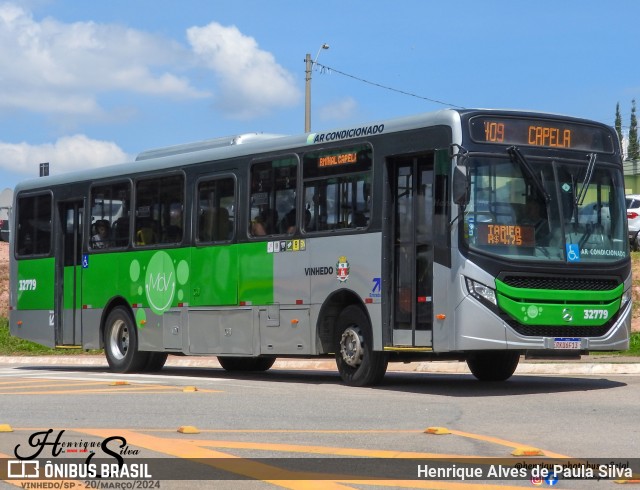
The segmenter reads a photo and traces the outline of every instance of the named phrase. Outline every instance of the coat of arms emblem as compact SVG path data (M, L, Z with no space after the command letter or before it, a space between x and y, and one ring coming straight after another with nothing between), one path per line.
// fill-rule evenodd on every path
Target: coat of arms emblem
M337 279L341 282L346 282L349 276L349 264L346 256L340 256L336 265L337 275Z

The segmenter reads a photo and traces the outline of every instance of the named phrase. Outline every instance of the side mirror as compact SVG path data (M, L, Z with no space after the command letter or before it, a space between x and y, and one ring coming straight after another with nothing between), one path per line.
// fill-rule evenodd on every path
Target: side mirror
M469 197L469 184L467 172L467 167L463 165L457 165L454 169L452 190L454 203L465 207L468 203Z

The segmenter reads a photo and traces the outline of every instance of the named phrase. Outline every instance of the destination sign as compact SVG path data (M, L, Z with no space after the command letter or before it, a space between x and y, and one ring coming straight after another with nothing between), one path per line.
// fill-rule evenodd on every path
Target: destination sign
M492 224L484 223L479 223L477 226L477 245L493 246L491 245L500 246L532 247L535 245L534 226Z
M588 125L562 121L508 117L479 116L471 119L470 124L471 137L475 142L497 144L534 146L538 147L593 151L613 153L613 144L611 135L606 129Z
M345 153L334 155L323 156L318 158L318 167L325 167L353 163L357 163L357 153L353 152L348 152L350 153Z

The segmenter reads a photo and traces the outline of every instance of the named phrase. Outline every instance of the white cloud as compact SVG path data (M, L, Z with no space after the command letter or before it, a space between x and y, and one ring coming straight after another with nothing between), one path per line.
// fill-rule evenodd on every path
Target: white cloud
M226 27L214 22L202 27L192 27L187 30L187 37L195 53L205 65L214 71L220 83L219 92L216 98L216 104L220 109L238 119L244 119L264 115L274 108L284 106L292 106L300 100L301 94L292 75L276 62L273 54L260 49L255 39L243 34L234 26Z
M333 120L344 120L349 119L353 116L357 109L357 101L351 97L347 97L343 99L324 106L319 109L319 118L326 121Z
M36 21L29 12L12 3L0 4L0 66L4 67L0 75L0 109L22 109L41 113L96 114L101 110L96 98L98 94L116 90L145 94L190 98L210 95L194 88L187 78L169 72L192 54L178 43L122 26L99 24L92 22L63 23L51 18Z
M62 173L80 169L92 168L131 161L133 158L125 153L119 146L112 142L107 141L93 140L82 134L71 136L62 137L52 144L31 145L26 143L13 144L0 142L0 167L27 175L37 175L37 165L42 162L49 162L51 167L51 173Z

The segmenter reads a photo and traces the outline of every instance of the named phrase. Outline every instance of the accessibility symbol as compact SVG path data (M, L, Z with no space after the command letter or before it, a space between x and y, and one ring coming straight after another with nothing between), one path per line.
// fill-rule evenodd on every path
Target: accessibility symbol
M579 262L580 260L580 251L579 244L571 244L567 243L566 246L567 261L570 262Z

